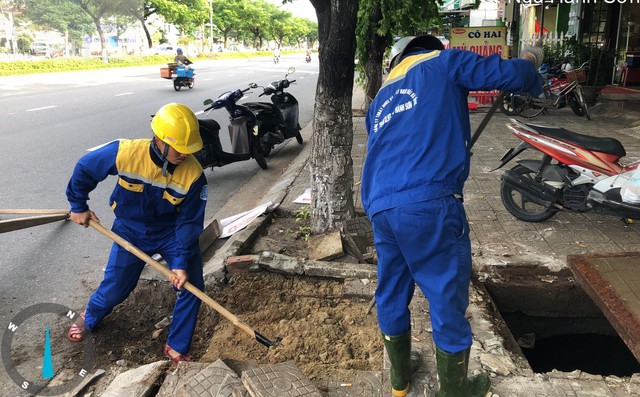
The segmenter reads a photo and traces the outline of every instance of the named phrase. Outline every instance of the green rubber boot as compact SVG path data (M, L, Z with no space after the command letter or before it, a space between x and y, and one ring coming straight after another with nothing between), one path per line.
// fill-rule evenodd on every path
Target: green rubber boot
M484 397L491 387L491 381L487 374L480 374L470 379L467 378L468 364L469 364L470 348L455 354L449 354L437 348L436 349L437 370L440 384L440 388L437 397Z
M405 333L397 336L392 336L382 333L383 342L387 352L391 366L390 371L390 377L392 388L392 392L393 396L402 397L408 394L410 387L410 377L419 367L421 359L419 353L411 350L411 331Z

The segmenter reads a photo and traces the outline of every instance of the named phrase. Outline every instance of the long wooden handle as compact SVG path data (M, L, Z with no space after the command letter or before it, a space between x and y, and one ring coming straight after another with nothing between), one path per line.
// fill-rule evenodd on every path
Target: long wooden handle
M0 209L0 214L43 214L41 215L48 214L69 214L69 210L44 209Z
M166 277L169 278L173 276L173 272L114 232L106 228L98 222L90 220L90 225L99 232L112 240L121 246L126 250L147 263ZM204 293L192 284L187 281L183 287L203 301L206 304L215 310L241 329L263 344L265 343L260 340L261 335L241 321L237 317Z
M33 217L24 217L5 220L0 221L0 233L9 232L26 228L40 225L50 223L69 218L68 212L66 213L54 213L46 215L37 216Z

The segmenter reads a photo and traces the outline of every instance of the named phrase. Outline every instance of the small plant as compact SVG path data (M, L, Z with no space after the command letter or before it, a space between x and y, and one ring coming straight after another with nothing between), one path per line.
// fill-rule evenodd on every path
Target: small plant
M303 206L298 209L295 214L296 223L300 222L304 222L307 221L310 215L310 206L306 205L308 206Z
M286 234L295 234L296 238L304 238L304 241L308 241L310 234L311 229L309 224L310 208L309 206L301 206L295 213L295 223L299 225L295 231L288 229Z

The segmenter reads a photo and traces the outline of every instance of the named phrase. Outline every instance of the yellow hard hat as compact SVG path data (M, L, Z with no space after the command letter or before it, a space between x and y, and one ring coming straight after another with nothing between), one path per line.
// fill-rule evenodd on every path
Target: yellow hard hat
M151 127L155 135L161 140L172 147L181 154L190 154L201 150L203 146L203 142L200 135L198 121L195 115L186 105L175 103L170 103L158 109L151 122Z

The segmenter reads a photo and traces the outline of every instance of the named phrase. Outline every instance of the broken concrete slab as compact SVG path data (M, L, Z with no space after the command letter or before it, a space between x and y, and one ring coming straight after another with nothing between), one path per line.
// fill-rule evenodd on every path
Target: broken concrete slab
M169 365L170 361L158 361L130 370L118 375L107 388L101 396L104 397L146 397L152 395L157 388L159 380L164 371Z
M297 258L265 251L259 255L258 262L260 266L266 270L281 273L323 277L337 278L342 279L349 278L353 278L374 280L377 276L377 272L376 267L369 264L348 263L324 261L316 261Z
M301 396L310 397L322 397L322 394L310 380L303 375L294 362L289 361L284 363L268 365L243 372L241 378L242 382L252 397L280 397L284 396L291 397Z
M198 373L210 365L210 363L191 362L183 361L182 360L174 370L168 372L158 392L157 397L175 397L179 391L184 389L186 382Z
M221 360L218 360L188 379L181 394L177 395L179 397L199 397L208 395L218 397L231 397L234 389L241 391L245 389L238 375Z
M330 260L344 255L344 251L340 231L336 230L324 234L311 236L308 241L308 255L310 260Z
M598 306L623 340L636 359L640 360L640 293L640 279L638 268L640 261L640 252L580 255L568 256L567 264L574 274L577 282Z

